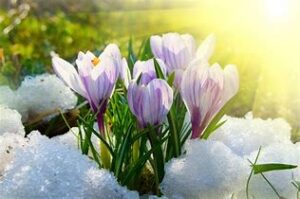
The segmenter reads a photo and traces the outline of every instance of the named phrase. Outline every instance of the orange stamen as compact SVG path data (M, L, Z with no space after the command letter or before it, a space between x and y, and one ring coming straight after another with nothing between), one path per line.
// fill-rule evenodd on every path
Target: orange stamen
M101 60L97 57L96 57L91 60L93 61L91 61L94 66L98 66L97 65L100 61Z

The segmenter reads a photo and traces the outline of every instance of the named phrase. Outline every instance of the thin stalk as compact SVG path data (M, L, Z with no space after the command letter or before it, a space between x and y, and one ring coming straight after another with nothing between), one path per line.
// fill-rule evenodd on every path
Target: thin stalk
M278 197L280 199L281 199L281 197L277 190L275 188L271 183L265 176L262 172L261 175L269 185Z
M249 199L249 190L250 180L254 172L254 170L252 166L251 172L247 180L246 189L246 195L247 199ZM259 149L256 157L254 163L255 165L257 163L258 159L259 156L261 151L261 146ZM252 164L251 161L250 163Z
M101 140L100 143L100 155L102 164L104 168L109 169L110 167L110 163L111 157L107 147L106 146ZM104 117L103 113L99 112L97 115L97 121L100 133L100 137L101 135L106 141L106 136L104 122Z
M155 178L155 184L156 194L160 197L159 184L162 180L164 176L164 158L162 149L160 145L159 139L154 130L153 128L151 132L150 130L148 135L151 147L151 148L155 149L152 154L153 155L153 159L152 164L154 172Z
M181 152L180 145L180 139L178 131L176 124L175 115L172 108L171 109L168 115L169 116L167 116L170 127L170 140L173 140L170 142L168 142L168 146L169 150L166 151L170 151L170 147L171 148L175 149L173 150L173 154L169 154L172 156L167 158L170 159L173 157L177 157L179 156Z
M133 145L133 162L136 162L137 161L139 156L140 144L139 140L136 140Z

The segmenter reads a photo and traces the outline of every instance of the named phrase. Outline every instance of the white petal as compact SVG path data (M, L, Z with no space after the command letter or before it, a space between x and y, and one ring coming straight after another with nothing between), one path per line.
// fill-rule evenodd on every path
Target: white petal
M231 65L227 65L224 70L224 91L223 102L225 103L237 93L239 88L239 78L238 71L236 67L237 66Z
M120 76L127 90L130 81L131 79L131 75L127 62L125 58L123 58L122 61L122 66L121 64L122 68L121 66Z
M187 48L188 48L191 55L194 56L196 52L196 42L193 36L189 34L182 34L181 37L184 41L186 44Z
M150 39L150 44L153 55L158 58L162 58L162 38L160 36L154 35L155 36L151 36Z
M216 40L214 35L209 35L201 44L198 48L197 50L196 57L200 59L209 60L211 57L214 51L215 45L215 40Z
M223 89L224 83L224 74L223 70L219 64L217 63L216 63L212 65L209 70L209 74L210 78L214 79L219 85L220 88Z
M91 58L91 54L89 52L89 56L88 53L79 52L77 57L76 61L75 61L78 68L79 75L82 76L87 76L91 75L91 72L93 67L92 60L94 58Z
M52 57L52 62L55 73L72 89L79 94L84 97L86 97L86 92L82 82L78 74L73 65L66 61L56 56Z

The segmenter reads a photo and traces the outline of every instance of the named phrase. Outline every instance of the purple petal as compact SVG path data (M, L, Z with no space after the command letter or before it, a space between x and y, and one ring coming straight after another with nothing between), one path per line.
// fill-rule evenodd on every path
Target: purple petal
M163 54L162 56L162 38L160 36L154 35L155 36L151 36L150 39L150 44L153 55L158 58L162 58Z
M82 82L76 70L73 65L66 61L56 56L55 56L53 57L52 58L52 62L53 68L56 74L73 90L79 94L84 97L86 97L86 91Z

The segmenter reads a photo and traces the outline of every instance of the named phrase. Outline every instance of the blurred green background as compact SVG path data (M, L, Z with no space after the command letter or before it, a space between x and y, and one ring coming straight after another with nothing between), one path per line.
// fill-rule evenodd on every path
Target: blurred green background
M191 33L199 43L209 34L216 34L217 44L211 63L218 62L223 65L231 63L237 65L239 70L241 87L229 114L237 116L241 116L252 110L255 116L266 118L283 117L293 126L294 140L299 140L300 118L300 62L298 57L300 53L300 5L296 0L231 0L227 1L207 0L114 0L89 0L54 0L50 1L38 0L0 0L0 84L9 84L13 89L17 87L25 76L47 72L51 72L50 52L55 51L62 57L72 61L76 56L78 51L92 50L97 51L102 49L104 45L113 42L119 44L124 56L127 56L128 41L132 37L134 48L136 52L142 41L152 34L158 34L169 32Z

